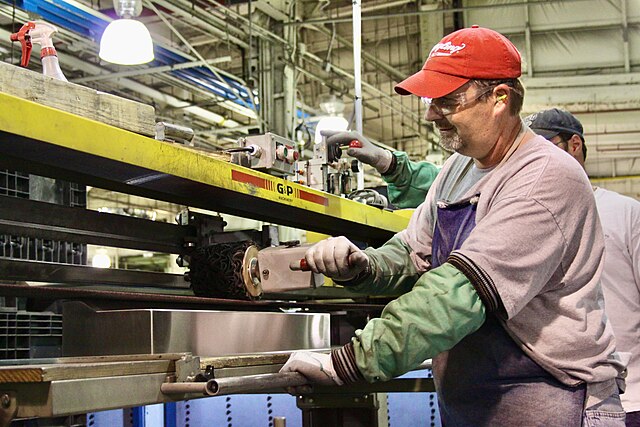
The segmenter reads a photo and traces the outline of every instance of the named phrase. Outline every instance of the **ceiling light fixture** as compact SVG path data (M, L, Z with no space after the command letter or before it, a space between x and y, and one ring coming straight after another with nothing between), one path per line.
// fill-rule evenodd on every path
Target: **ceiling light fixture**
M338 131L347 130L349 126L349 122L342 116L345 106L343 100L339 97L332 93L320 96L319 105L321 110L328 115L320 117L316 127L314 141L317 144L321 142L323 138L321 134L321 130L331 130Z
M117 14L120 18L113 21L108 25L103 34L100 43L100 48L99 57L105 61L112 63L123 65L137 65L147 63L154 59L153 44L150 33L143 23L133 19L141 14L142 8L142 0L114 0L114 8Z

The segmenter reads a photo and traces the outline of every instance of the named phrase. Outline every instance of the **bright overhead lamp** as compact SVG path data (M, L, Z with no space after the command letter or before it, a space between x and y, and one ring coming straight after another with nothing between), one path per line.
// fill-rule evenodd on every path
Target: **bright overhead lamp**
M332 93L328 94L322 95L319 98L319 106L327 115L320 118L316 126L314 141L317 144L322 142L321 130L327 130L341 131L349 129L349 122L341 115L345 108L343 100L339 97Z
M349 123L344 117L340 116L324 116L317 122L314 138L314 142L317 144L321 142L323 138L320 131L327 130L340 131L344 131L348 129Z
M132 19L139 16L142 10L142 5L141 0L114 0L114 8L117 14L121 19L114 20L108 25L103 34L100 43L100 48L99 57L105 61L112 63L123 65L137 65L147 63L154 59L153 44L150 33L146 27L142 22Z

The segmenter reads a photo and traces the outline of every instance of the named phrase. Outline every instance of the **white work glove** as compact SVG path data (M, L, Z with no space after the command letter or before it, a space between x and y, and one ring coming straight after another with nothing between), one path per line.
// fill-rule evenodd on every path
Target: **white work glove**
M366 254L344 236L329 238L318 243L311 247L305 254L305 258L310 269L315 273L321 273L330 278L344 281L349 280L354 278L368 267L369 260Z
M388 150L379 147L371 143L363 136L357 132L322 130L321 135L327 137L327 144L336 144L339 146L345 146L349 145L351 141L355 140L360 141L362 148L351 148L347 149L347 154L363 162L372 166L381 174L387 172L392 162L392 158L393 154Z
M338 376L333 366L330 354L318 353L307 351L297 351L292 354L279 372L281 373L290 372L298 372L308 379L311 384L315 384L328 386L335 385L343 385L343 381ZM308 386L301 386L299 387L288 387L287 391L291 394L309 393L312 389Z

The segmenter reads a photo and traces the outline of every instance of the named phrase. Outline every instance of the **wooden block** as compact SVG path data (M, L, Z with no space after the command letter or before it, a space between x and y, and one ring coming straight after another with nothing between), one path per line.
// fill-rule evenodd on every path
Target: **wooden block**
M81 363L61 363L33 365L0 366L0 384L7 383L31 383L90 378L95 378L126 375L135 375L160 373L175 374L175 360L169 359L151 359L149 360L115 361L108 362L100 361Z
M120 128L151 137L155 137L155 110L153 106L133 101L76 84L62 81L13 65L0 61L0 91L18 97Z

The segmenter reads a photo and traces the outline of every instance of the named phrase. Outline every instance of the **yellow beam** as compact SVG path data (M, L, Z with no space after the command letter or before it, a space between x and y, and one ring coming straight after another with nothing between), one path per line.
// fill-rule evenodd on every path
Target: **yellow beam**
M593 178L589 178L590 182L595 183L593 184L608 182L620 181L629 180L633 180L640 179L640 175L625 175L625 176L603 177Z
M224 190L225 197L237 198L237 204L211 196L200 201L194 197L190 206L237 214L244 212L249 217L331 234L346 234L357 229L360 239L368 234L361 229L370 229L375 238L386 237L405 228L408 223L408 216L372 207L319 191L263 173L219 160L211 156L180 145L159 141L108 125L2 93L0 93L0 132L16 135L38 142L36 151L66 155L67 149L74 150L60 162L50 165L72 171L81 169L70 160L74 154L83 153L81 159L107 159L107 168L115 162L119 165L128 165L140 176L121 180L118 185L127 185L133 190L148 188L155 182L154 193L164 191L158 183L167 181L163 175L182 179L204 191ZM0 143L4 153L12 154L10 144L20 143L3 134ZM103 170L87 171L85 160L83 173L109 180L111 176ZM184 194L170 194L162 195L168 201L186 202ZM22 153L24 161L32 161L30 153ZM47 162L41 152L38 161ZM158 176L149 177L149 170ZM336 227L331 226L332 220L336 221Z

